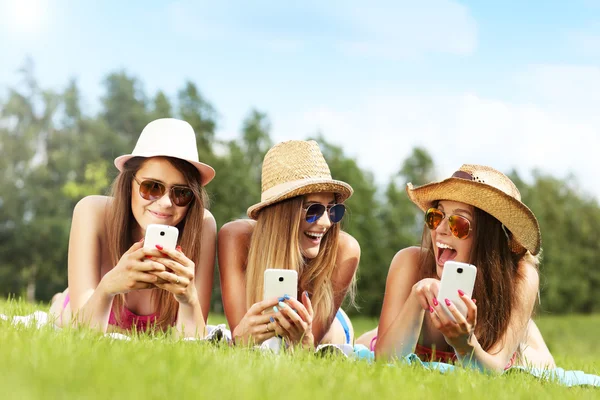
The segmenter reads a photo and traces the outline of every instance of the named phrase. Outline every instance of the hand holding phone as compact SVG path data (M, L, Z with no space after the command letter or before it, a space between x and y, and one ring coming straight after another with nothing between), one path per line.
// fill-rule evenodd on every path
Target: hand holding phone
M157 224L151 224L147 226L144 243L144 249L153 250L157 249L156 245L162 246L162 248L170 250L175 250L177 245L178 235L178 230L176 227L172 226Z
M456 322L454 317L448 309L445 303L445 299L448 299L452 302L462 315L466 317L467 311L466 306L457 291L462 290L467 297L471 298L473 292L477 270L475 266L470 264L453 261L447 261L444 265L437 298L444 311L452 320Z

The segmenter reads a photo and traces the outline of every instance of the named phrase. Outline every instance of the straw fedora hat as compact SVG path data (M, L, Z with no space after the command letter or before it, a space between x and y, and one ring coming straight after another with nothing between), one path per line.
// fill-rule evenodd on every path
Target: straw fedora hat
M541 246L541 235L538 222L532 211L521 201L520 193L512 181L504 174L490 167L465 164L449 178L438 182L430 183L416 188L408 182L406 190L410 199L424 212L431 207L434 201L447 200L465 203L481 209L497 219L512 233L511 248L514 252L518 252L524 248L534 255L539 253Z
M202 187L207 184L215 177L215 170L209 165L199 162L198 151L196 141L196 136L191 125L185 121L172 118L161 118L153 121L146 125L141 134L132 153L120 156L115 159L114 163L118 170L122 171L125 163L133 157L149 157L164 156L178 158L188 162L197 168L200 173Z
M332 179L330 170L316 141L307 141L293 140L280 143L272 147L265 156L262 167L262 187L261 202L248 208L247 213L250 218L255 219L263 208L283 200L310 193L325 192L331 192L336 194L336 202L341 203L350 197L353 192L351 186L344 182Z

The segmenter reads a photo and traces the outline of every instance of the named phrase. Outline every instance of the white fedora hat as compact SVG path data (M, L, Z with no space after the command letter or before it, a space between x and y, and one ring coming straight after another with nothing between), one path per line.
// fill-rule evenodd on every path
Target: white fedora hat
M195 166L199 170L201 178L201 185L204 186L210 182L215 176L215 170L210 166L199 161L196 136L192 127L190 124L182 120L171 118L161 118L153 121L146 125L141 134L132 153L120 156L115 159L114 163L118 170L122 171L125 163L133 157L172 157L184 160Z

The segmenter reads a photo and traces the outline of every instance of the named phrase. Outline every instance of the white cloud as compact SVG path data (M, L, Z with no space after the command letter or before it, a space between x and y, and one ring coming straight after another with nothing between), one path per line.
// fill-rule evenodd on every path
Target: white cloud
M184 1L176 1L168 5L165 11L168 23L163 28L167 28L185 37L196 40L214 40L226 37L230 34L227 25L221 22L227 17L217 8L211 7L204 2L200 2L192 3Z
M344 39L340 44L344 50L357 54L381 56L392 58L399 58L410 57L425 53L436 52L465 55L473 53L477 46L477 25L468 8L456 2L447 0L437 0L425 2L408 2L398 1L384 8L362 2L353 7L345 7L340 10L350 21L358 33L359 37Z
M571 47L575 48L583 54L588 55L597 56L600 52L600 34L591 34L587 32L573 32L568 35L567 39Z
M475 93L459 93L452 95L375 95L362 97L362 101L351 108L345 109L323 106L286 116L273 116L275 140L290 138L305 138L308 132L322 131L329 141L343 146L347 153L357 158L361 166L374 172L379 183L385 183L416 145L424 146L433 156L440 178L450 175L463 163L486 164L505 172L515 168L527 179L534 168L562 179L573 172L583 190L600 200L600 187L596 173L600 168L600 123L597 93L586 93L585 86L591 90L600 84L600 73L596 77L594 69L546 66L542 68L533 68L528 80L529 95L539 97L537 102L515 102L483 97Z
M325 2L308 1L291 6L283 6L270 2L258 2L238 8L233 8L224 3L211 3L183 0L170 4L167 8L170 29L182 35L198 40L212 40L219 39L239 41L277 52L297 51L308 46L326 46L351 55L384 57L393 59L411 57L429 53L470 54L475 51L477 44L477 25L467 7L450 0L432 0L427 2L391 1L384 5L349 0Z
M600 67L594 66L566 65L533 65L516 80L518 85L517 90L528 94L530 98L556 112L563 112L585 118L599 115L600 103Z

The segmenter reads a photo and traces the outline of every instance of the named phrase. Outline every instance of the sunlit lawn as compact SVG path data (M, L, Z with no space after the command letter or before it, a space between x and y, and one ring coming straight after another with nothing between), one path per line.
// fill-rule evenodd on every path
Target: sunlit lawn
M301 352L276 356L257 351L195 342L176 341L168 337L139 336L130 341L113 340L88 331L41 329L18 327L0 321L0 398L21 399L78 398L167 398L171 399L194 398L286 399L355 398L373 399L384 398L511 398L600 398L600 388L566 388L551 382L543 382L523 373L504 376L489 376L474 371L462 370L446 375L406 365L393 366L341 359L325 359ZM593 316L541 317L538 323L559 365L566 369L576 369L600 375L600 360L597 343L600 326L600 315ZM0 301L0 313L11 315L24 315L42 307L22 302ZM360 334L373 326L375 319L353 318L356 332ZM208 323L224 323L223 316L211 316Z

